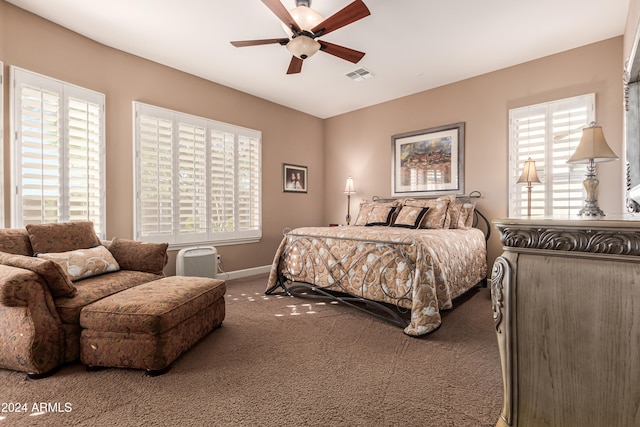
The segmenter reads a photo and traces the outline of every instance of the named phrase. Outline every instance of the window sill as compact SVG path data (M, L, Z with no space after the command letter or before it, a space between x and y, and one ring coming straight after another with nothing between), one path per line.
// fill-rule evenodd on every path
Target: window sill
M259 243L262 238L247 238L245 239L234 239L224 240L206 241L190 242L182 243L170 244L168 248L169 251L177 251L181 249L193 247L204 246L226 246Z

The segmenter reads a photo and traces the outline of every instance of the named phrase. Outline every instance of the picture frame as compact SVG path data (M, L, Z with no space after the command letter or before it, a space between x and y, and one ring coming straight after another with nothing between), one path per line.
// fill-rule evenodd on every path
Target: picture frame
M305 166L283 163L283 174L282 176L283 192L307 193L308 189L308 168Z
M413 196L437 196L451 194L464 194L464 156L465 122L461 122L452 124L399 134L392 136L392 197Z

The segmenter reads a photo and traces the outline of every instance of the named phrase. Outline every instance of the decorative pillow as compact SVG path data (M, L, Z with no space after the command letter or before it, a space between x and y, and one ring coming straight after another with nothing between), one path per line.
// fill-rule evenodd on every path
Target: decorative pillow
M359 213L354 225L359 226L372 225L388 225L392 222L396 209L399 205L399 203L395 201L391 202L375 202L368 200L363 200L360 205ZM388 220L389 222L386 224L388 215L392 216ZM381 224L374 224L376 223L383 223Z
M473 227L474 220L475 204L476 203L465 203L463 206L463 212L466 212L466 216L465 221L464 223L464 228L469 228ZM459 228L463 228L463 227L459 227Z
M393 220L396 210L396 206L373 206L368 216L366 226L389 226Z
M425 207L429 208L421 225L421 228L434 229L440 229L444 227L450 196L444 196L436 199L407 199L405 202L405 206L418 207Z
M451 213L451 207L455 205L457 202L456 196L454 195L446 195L448 196L443 196L439 198L442 199L447 199L448 201L447 213L445 217L445 221L443 225L443 228L450 228L451 220L452 222Z
M168 243L152 243L140 242L132 240L122 239L115 237L108 248L119 264L121 269L130 270L142 271L159 275L163 275L163 270L168 260L167 253Z
M473 219L475 207L475 203L456 203L449 206L447 215L450 220L449 229L460 229L469 228L473 226Z
M401 227L415 229L419 228L425 216L429 209L428 207L421 208L423 207L404 206L400 211L392 227Z
M84 221L82 222L52 223L44 224L29 224L25 226L28 233L32 248L34 254L41 253L57 253L75 250L92 248L100 245L100 241L95 232L94 225L91 221Z
M449 223L447 228L454 229L463 228L465 223L468 212L465 210L463 214L463 203L455 203L449 205L447 213L447 219L444 221Z
M105 273L118 271L120 266L106 247L102 246L97 246L89 249L82 249L58 253L38 253L36 257L50 260L59 264L66 272L73 282L75 281Z
M66 273L60 265L52 261L21 255L17 255L0 252L0 264L26 269L35 272L44 278L53 297L73 297L76 293L76 289Z

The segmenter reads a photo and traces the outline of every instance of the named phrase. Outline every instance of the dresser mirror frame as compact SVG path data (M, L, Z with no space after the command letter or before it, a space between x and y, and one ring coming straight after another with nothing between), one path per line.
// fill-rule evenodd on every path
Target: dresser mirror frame
M640 54L639 50L640 38L640 26L636 33L632 50L630 55L625 64L623 76L624 90L625 114L624 122L625 134L625 162L626 174L625 203L628 211L635 213L640 212Z

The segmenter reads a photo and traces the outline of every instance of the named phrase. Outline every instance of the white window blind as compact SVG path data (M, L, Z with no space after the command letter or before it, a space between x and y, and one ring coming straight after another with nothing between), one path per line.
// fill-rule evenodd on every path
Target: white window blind
M105 238L105 149L104 114L105 98L102 94L14 67L12 67L12 122L14 139L13 150L13 169L12 173L15 190L12 225L18 228L30 223L50 223L70 221L92 221L99 236Z
M259 218L260 210L258 209L260 193L259 180L259 167L260 163L259 154L259 144L258 139L240 135L237 139L238 175L237 181L238 207L238 230L252 230L259 222Z
M141 103L134 102L136 146L136 225L136 238L141 241L168 242L174 246L208 242L220 244L256 241L261 237L261 132L214 121Z
M197 126L186 123L178 123L179 136L178 143L178 187L179 219L179 236L187 236L186 241L201 241L207 239L207 198L206 145L206 126Z
M174 234L173 225L174 196L173 161L173 149L172 145L173 124L170 118L155 116L139 115L137 119L137 176L138 207L138 223L140 235L162 237L168 238Z
M534 159L538 176L542 184L532 184L531 215L556 215L566 216L576 214L581 208L585 197L582 183L585 177L586 169L585 165L570 165L566 163L577 147L582 134L582 129L595 119L595 93L509 110L510 141L509 172L509 216L527 216L527 184L517 184L525 162L528 158Z
M212 230L217 233L232 233L235 227L234 203L235 197L235 138L234 134L213 129L211 133L211 208Z

